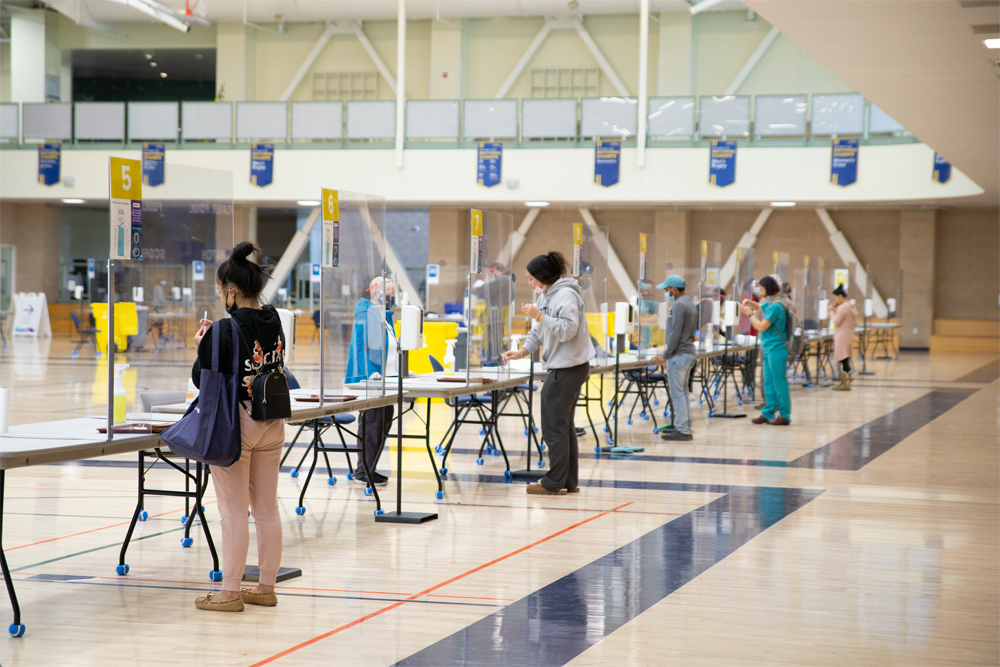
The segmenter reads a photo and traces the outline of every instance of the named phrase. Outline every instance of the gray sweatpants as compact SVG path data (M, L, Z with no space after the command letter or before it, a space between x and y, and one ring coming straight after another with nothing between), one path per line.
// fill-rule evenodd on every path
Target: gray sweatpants
M589 362L574 367L548 370L541 394L541 418L543 437L549 452L549 471L540 481L543 487L550 491L557 491L564 488L571 491L578 486L578 443L574 422L575 411L581 389L589 374Z

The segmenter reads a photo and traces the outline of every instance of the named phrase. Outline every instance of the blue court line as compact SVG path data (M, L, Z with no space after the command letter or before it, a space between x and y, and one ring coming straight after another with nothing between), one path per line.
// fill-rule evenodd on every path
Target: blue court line
M16 580L18 583L25 582L36 582L126 588L140 588L181 591L192 591L202 593L211 592L219 588L207 584L205 588L185 586L171 586L135 583L131 583L126 580L107 582L87 581L88 576L77 577L73 575L36 575ZM476 603L428 600L412 600L405 598L377 598L371 597L300 593L292 593L281 591L276 591L279 596L286 597L296 597L326 599L337 599L379 602L401 602L436 605L488 607L493 608L502 607L505 605L493 603Z
M32 569L36 567L52 563L110 548L119 548L123 545L121 541L101 546L69 554L24 566L16 568L11 568L11 574L18 572ZM129 545L139 541L184 530L183 525L182 527L136 537L134 534Z
M913 433L978 391L971 389L950 389L946 390L934 390L884 415L789 463L787 467L857 471Z
M641 537L395 664L399 667L441 667L467 665L503 667L509 665L562 666L740 548L757 535L819 496L823 491L764 487L733 487L727 495L652 530Z

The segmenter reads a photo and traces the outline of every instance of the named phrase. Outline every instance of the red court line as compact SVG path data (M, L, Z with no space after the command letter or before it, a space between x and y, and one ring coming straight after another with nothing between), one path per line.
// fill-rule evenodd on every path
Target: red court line
M100 531L107 529L124 525L131 523L131 518L129 521L125 521L102 527L67 535L44 540L33 543L16 546L3 550L6 552L28 547L42 544ZM150 516L150 518L156 518L182 511L180 508L176 510L170 511Z
M629 502L591 517L570 526L528 545L463 573L407 598L409 602L441 588L521 553L536 546L555 538L596 519L612 513L633 503ZM315 637L251 665L251 667L260 667L350 628L405 604L405 602L397 602L377 611Z

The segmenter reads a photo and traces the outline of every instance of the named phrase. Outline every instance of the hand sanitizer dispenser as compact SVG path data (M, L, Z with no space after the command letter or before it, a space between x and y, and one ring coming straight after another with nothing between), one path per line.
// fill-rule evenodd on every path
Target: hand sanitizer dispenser
M127 393L124 386L125 369L129 368L129 364L115 364L114 369L115 374L114 385L113 420L115 424L125 423L126 419Z
M412 305L403 305L401 309L402 313L400 331L400 347L405 351L422 349L424 346L424 337L422 333L423 323L423 312L420 307Z
M444 371L444 375L450 377L455 375L455 354L454 356L455 346L457 341L454 339L445 340L446 348L446 352L443 361Z

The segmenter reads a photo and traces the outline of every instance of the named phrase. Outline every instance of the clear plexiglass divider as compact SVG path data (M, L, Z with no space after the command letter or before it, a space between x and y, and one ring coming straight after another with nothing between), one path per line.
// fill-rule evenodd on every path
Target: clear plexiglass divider
M640 234L637 239L635 249L638 253L639 260L636 284L637 296L636 300L638 324L631 340L636 345L639 359L655 356L657 349L665 344L665 337L668 309L664 291L656 288L673 271L665 272L667 245L667 238L651 234Z
M320 385L308 387L320 404L340 402L362 394L373 397L396 392L398 388L398 342L397 327L399 290L387 268L385 198L380 196L341 190L327 191L336 193L338 212L330 217L336 217L335 251L321 253L322 258L335 266L322 266L319 338L315 362L320 365Z
M233 180L229 171L167 163L162 184L154 187L142 184L141 233L137 235L133 218L131 259L114 259L114 340L106 343L115 349L111 407L115 435L162 430L167 422L161 414L194 398L192 366L199 352L195 338L203 319L215 323L229 317L216 287L216 269L229 257L234 246ZM108 323L107 303L92 303L99 329ZM232 373L233 358L218 359L219 370ZM160 368L166 364L179 367L167 382ZM122 425L123 413L129 416Z
M699 324L699 334L700 342L703 348L708 348L716 342L721 320L721 280L722 258L721 243L716 241L703 240L701 246L701 259L697 301Z
M724 301L727 336L730 344L739 345L745 345L752 344L753 330L750 320L750 316L744 314L739 307L740 303L747 299L753 300L757 280L754 275L755 267L755 249L747 247L738 247L737 252L732 293Z
M500 379L509 377L510 367L502 362L503 351L510 350L513 308L517 292L516 277L511 270L513 246L513 218L511 214L472 208L468 213L471 233L470 262L467 291L467 352L466 379L485 378Z

